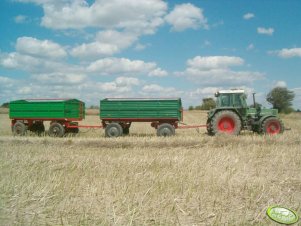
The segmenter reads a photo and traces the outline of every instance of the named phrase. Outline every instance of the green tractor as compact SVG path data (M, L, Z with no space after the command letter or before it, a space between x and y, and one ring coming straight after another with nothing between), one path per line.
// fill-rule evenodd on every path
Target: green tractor
M213 135L220 134L224 134L238 135L241 130L249 130L258 133L271 135L276 134L283 133L284 129L284 126L282 122L278 117L278 109L266 109L258 107L254 108L248 107L246 100L247 97L244 90L223 90L216 93L215 95L217 99L216 104L216 108L211 110L208 112L207 127L208 134ZM255 97L253 93L253 101L255 107Z

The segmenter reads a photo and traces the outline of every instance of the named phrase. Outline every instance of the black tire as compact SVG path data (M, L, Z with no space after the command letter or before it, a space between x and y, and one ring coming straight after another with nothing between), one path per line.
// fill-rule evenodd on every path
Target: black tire
M208 131L212 131L213 136L214 135L221 134L238 135L240 133L241 129L241 121L239 117L235 112L227 110L226 110L216 113L213 117L211 123L211 129Z
M65 133L65 128L59 123L52 123L49 128L49 132L48 130L49 136L54 137L63 137Z
M171 124L167 123L162 123L164 124L159 125L157 129L157 136L162 136L166 137L167 136L171 136L175 135L175 129Z
M27 130L27 126L22 122L16 122L13 126L12 128L13 132L14 135L17 136L23 136L25 135Z
M122 135L123 133L123 129L120 124L116 123L111 123L107 125L105 129L105 136L108 137L117 137Z
M269 135L274 135L279 134L284 132L284 125L282 121L278 118L274 117L271 117L266 119L262 122L261 129L261 133Z

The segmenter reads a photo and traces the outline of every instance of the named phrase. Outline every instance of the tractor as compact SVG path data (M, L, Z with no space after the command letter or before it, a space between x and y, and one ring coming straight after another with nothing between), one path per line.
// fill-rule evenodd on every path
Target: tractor
M208 134L211 135L224 134L237 135L243 130L247 130L255 132L261 134L267 134L271 135L276 134L283 133L284 129L284 126L282 122L278 117L278 109L267 109L256 106L255 98L255 94L253 94L253 107L248 107L247 103L246 101L247 97L244 90L222 90L216 93L215 92L216 102L216 108L211 110L208 112L207 127Z

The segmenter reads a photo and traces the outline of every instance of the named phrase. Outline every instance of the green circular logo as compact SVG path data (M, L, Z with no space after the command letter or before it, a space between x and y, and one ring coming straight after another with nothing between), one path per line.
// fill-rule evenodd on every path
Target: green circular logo
M292 224L296 223L299 219L299 216L292 210L285 207L277 206L272 206L267 209L267 215L273 220L279 223L286 224Z

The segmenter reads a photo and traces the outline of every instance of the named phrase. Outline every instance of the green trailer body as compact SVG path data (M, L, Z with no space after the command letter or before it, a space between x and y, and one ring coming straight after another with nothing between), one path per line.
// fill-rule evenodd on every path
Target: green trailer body
M108 98L107 98L100 101L100 117L104 122L104 120L111 121L117 120L118 121L132 121L130 122L139 121L172 121L176 122L178 121L182 121L182 113L183 115L181 99L180 98L160 99L143 99L145 98L137 99Z
M9 104L9 117L12 119L23 119L46 120L53 120L58 119L56 120L75 121L79 121L85 118L85 103L76 99L33 99L31 100L21 100L11 101Z

